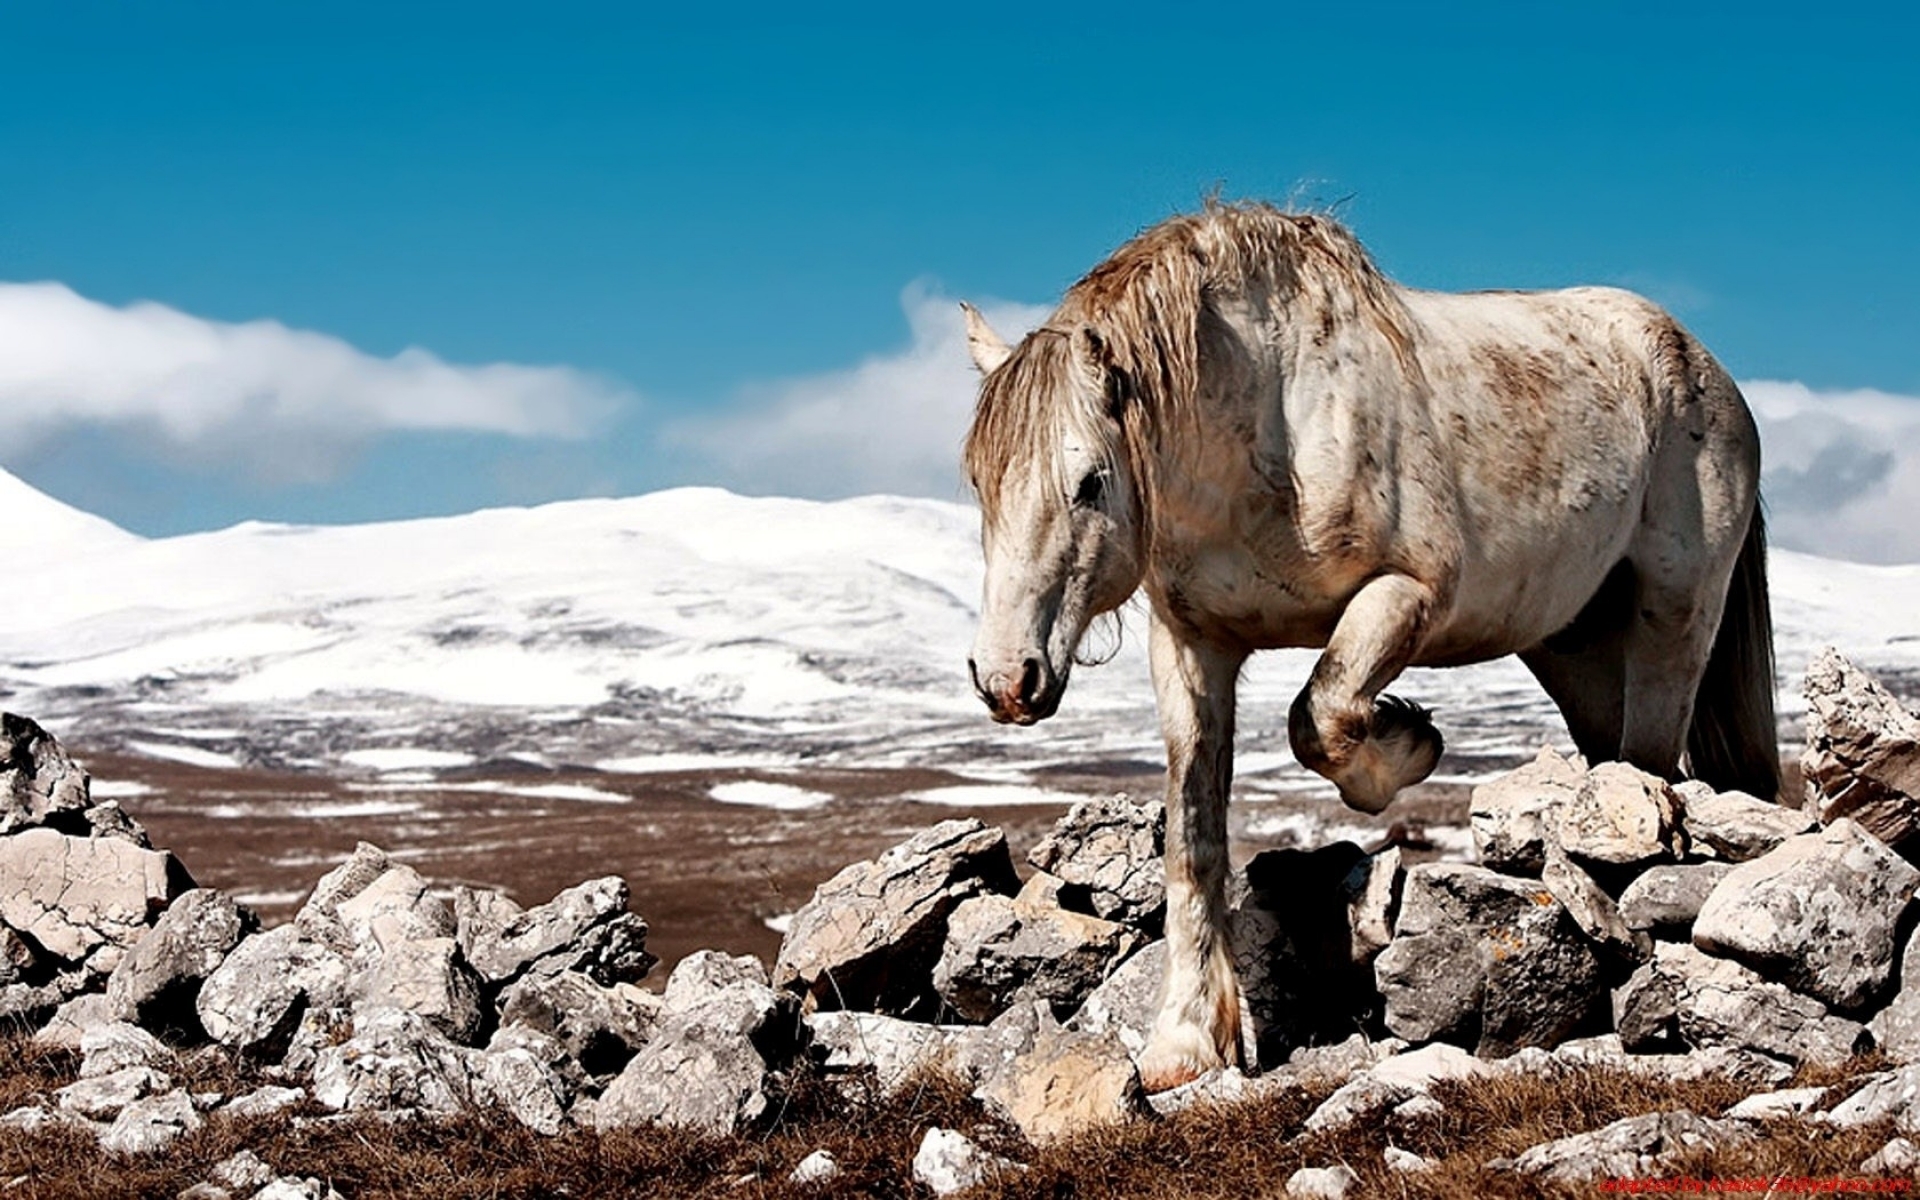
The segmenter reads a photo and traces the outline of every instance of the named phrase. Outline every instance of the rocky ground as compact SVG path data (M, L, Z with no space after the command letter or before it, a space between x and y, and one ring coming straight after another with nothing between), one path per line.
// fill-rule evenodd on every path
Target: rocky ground
M18 1027L0 1120L0 1164L19 1186L56 1194L111 1177L122 1190L200 1197L702 1191L1037 1194L1572 1195L1610 1182L1769 1179L1774 1190L1911 1185L1920 1157L1920 941L1912 940L1920 802L1920 721L1846 661L1828 654L1811 664L1804 807L1542 755L1472 793L1468 813L1476 862L1440 861L1391 839L1266 850L1232 875L1232 943L1243 991L1244 1066L1148 1097L1136 1073L1164 962L1159 804L1114 795L1085 799L1031 840L971 817L859 834L892 844L832 874L787 916L773 961L707 946L656 972L659 911L616 874L514 898L362 843L341 856L279 925L190 876L119 803L92 796L86 776L37 725L9 716L0 816L0 1008ZM466 1143L474 1141L532 1148L510 1163Z

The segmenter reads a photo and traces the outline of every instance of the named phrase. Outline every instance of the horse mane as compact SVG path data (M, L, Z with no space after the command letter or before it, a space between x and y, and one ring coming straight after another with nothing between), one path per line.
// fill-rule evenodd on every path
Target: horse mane
M1152 491L1151 462L1166 430L1193 422L1199 398L1202 318L1211 295L1262 291L1317 324L1322 336L1361 322L1384 339L1404 365L1413 366L1407 314L1394 288L1349 229L1325 214L1287 212L1261 202L1224 203L1210 200L1199 212L1170 218L1136 235L1069 289L1057 311L984 380L962 459L986 512L995 512L1003 472L1022 454L1056 460L1065 433L1097 423L1098 414L1060 412L1056 406L1074 395L1072 332L1080 327L1091 331L1119 389L1129 454L1145 488Z

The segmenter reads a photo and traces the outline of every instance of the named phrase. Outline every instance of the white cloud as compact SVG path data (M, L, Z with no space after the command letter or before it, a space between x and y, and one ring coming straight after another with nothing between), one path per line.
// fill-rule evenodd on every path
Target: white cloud
M473 431L520 436L579 437L632 397L617 384L566 368L498 364L460 367L416 348L385 359L366 354L336 338L264 320L235 324L206 320L153 302L114 307L87 299L59 283L0 285L0 454L13 453L75 426L101 426L157 436L176 451L238 461L259 474L324 477L357 441L387 431Z
M1752 381L1741 385L1761 427L1765 463L1763 485L1768 504L1772 539L1783 546L1829 556L1872 562L1920 562L1920 431L1920 398L1870 390L1816 391L1798 382Z
M872 357L852 368L749 390L740 408L723 416L685 420L667 428L662 440L707 464L709 479L751 492L827 497L879 492L954 499L962 495L958 459L977 393L977 377L965 347L964 327L957 301L921 283L905 289L900 300L912 332L911 345L896 354ZM1044 318L1049 310L1035 306L982 302L981 307L995 328L1011 343Z

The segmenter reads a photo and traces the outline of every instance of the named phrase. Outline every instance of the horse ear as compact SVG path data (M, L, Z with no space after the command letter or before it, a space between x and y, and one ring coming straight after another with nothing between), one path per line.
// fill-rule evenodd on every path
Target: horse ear
M960 306L964 314L968 349L974 363L982 375L990 374L1010 357L1011 349L989 325L980 312L969 303L962 301Z

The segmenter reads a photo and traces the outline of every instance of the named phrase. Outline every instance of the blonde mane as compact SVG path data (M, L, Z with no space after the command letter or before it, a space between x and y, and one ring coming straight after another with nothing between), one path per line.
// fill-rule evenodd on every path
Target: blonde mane
M1407 315L1395 290L1351 232L1327 215L1285 212L1264 203L1208 203L1202 211L1171 218L1137 235L1071 287L1048 322L1028 336L983 383L962 460L986 513L995 513L1002 479L1016 461L1058 462L1065 437L1098 426L1098 411L1069 411L1084 394L1074 383L1073 331L1082 327L1093 333L1109 368L1107 387L1117 388L1127 449L1139 486L1152 491L1152 457L1164 431L1193 418L1200 390L1201 320L1210 296L1262 291L1326 334L1361 321L1385 338L1397 356L1412 365Z

